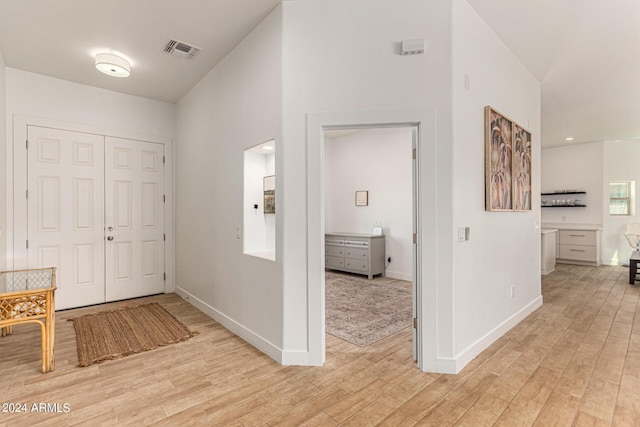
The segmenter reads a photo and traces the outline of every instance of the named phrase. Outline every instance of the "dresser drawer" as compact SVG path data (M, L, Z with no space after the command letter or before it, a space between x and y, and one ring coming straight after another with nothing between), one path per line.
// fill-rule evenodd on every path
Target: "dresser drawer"
M342 246L325 246L325 255L329 256L338 257L344 257L345 255L345 248Z
M337 237L326 237L325 240L325 245L328 246L344 246L344 239Z
M345 263L344 262L344 258L341 258L333 256L326 256L325 259L325 263L326 267L338 267L343 268Z
M353 238L349 238L344 240L344 242L345 246L349 247L358 248L368 248L369 244L368 240Z
M368 249L364 249L345 247L343 251L344 251L344 257L354 259L364 260L368 260Z
M563 259L572 260L593 262L597 262L597 251L595 246L569 245L561 244L560 249L559 258Z
M344 261L344 267L348 269L365 272L367 272L369 268L369 264L368 261L364 261L345 258Z
M562 245L573 245L592 246L596 246L597 242L597 232L589 230L560 230L559 239L559 243Z

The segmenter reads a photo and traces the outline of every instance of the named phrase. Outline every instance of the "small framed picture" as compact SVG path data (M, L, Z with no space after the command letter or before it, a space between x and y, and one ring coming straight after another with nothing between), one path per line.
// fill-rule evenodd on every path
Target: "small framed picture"
M358 206L368 206L368 191L356 191L355 194L355 205Z
M381 236L382 234L383 229L382 226L373 226L372 235L375 236Z
M275 174L270 176L265 176L263 179L263 190L264 194L263 198L264 210L264 214L275 214Z

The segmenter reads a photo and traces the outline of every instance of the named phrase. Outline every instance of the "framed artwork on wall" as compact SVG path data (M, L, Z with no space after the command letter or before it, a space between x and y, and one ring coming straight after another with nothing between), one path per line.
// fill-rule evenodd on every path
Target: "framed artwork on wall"
M513 211L512 186L512 144L513 122L490 106L485 106L485 209L489 211Z
M356 191L355 194L355 205L358 206L368 206L368 191Z
M532 207L531 168L531 133L521 127L516 123L513 138L513 164L512 171L513 193L513 209L517 211L530 211Z
M275 174L270 176L265 176L263 179L263 189L264 197L263 195L264 214L275 214Z

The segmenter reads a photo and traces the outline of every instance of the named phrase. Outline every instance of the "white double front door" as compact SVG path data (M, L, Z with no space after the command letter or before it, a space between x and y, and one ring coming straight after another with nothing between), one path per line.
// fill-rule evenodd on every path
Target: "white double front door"
M164 169L162 144L28 125L27 174L27 252L29 268L56 266L58 270L56 298L56 309L76 307L164 292Z

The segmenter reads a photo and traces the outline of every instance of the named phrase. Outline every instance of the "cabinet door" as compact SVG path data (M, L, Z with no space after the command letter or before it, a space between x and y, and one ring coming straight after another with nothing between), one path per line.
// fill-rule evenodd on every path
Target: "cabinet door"
M593 262L597 261L596 250L596 246L570 245L560 244L560 258L563 259L580 261Z
M592 246L596 246L596 231L586 230L560 230L560 244L577 245Z

